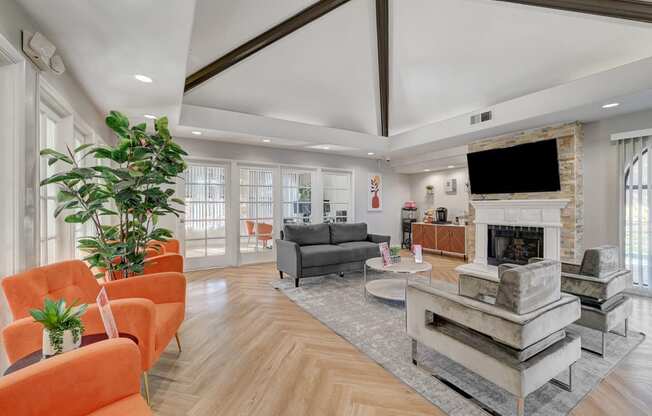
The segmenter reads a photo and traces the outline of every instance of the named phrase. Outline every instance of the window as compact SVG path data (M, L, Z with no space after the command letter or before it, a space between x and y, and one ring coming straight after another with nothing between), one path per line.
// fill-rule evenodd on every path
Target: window
M323 222L327 223L338 222L346 223L352 220L351 203L352 190L351 185L351 172L333 172L323 171Z
M652 282L650 256L651 238L649 217L650 203L648 190L649 179L652 175L650 171L649 156L649 149L647 145L647 140L643 139L637 149L636 142L631 145L636 151L630 165L626 170L624 176L624 240L625 264L626 268L632 271L634 285L643 288L649 288Z
M206 166L190 165L186 173L185 192L185 256L191 258L224 255L226 246L225 237L226 206L225 191L226 184L225 167L221 166Z
M251 167L241 167L239 176L240 188L240 251L244 253L253 253L263 251L272 248L273 240L273 168Z
M284 168L282 170L282 216L284 224L311 223L312 205L311 199L312 195L311 178L313 174L309 171Z
M85 255L77 246L77 241L81 238L92 235L93 233L91 230L93 229L91 221L85 224L73 223L73 251L75 254L75 258L82 259ZM87 142L87 138L85 134L80 130L78 128L74 128L74 132L73 136L74 142L74 150ZM86 166L86 160L82 161L82 166Z
M40 248L41 264L48 264L59 260L60 254L57 245L59 223L54 217L54 213L57 205L56 196L58 190L56 185L52 184L40 188ZM57 131L57 124L60 120L52 111L45 107L42 107L40 115L40 148L52 148L60 150L61 147L58 142ZM40 179L42 180L54 174L55 170L54 166L49 166L46 158L40 158Z

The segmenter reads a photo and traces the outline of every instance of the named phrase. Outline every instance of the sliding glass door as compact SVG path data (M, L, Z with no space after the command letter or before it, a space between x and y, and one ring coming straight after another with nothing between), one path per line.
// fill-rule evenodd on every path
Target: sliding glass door
M226 167L222 165L191 164L185 174L185 208L183 233L184 231L184 250L188 269L206 268L225 265L227 247L226 239L227 181Z

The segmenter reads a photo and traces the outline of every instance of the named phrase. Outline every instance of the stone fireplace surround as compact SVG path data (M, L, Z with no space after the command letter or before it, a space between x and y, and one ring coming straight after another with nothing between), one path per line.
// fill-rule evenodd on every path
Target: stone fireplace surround
M570 201L566 199L512 199L510 200L474 200L470 202L475 210L475 257L472 263L461 265L456 268L457 272L485 278L492 280L498 280L498 271L496 266L488 265L487 254L488 225L501 225L531 227L540 227L544 229L543 254L545 258L557 260L561 260L561 249L562 209L567 206Z

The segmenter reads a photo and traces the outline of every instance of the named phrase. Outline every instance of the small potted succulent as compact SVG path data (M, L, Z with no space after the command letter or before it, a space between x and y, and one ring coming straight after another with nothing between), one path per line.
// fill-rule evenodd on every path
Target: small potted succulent
M31 309L30 314L36 322L40 323L44 326L43 333L43 356L46 357L70 351L79 347L81 343L81 338L84 331L83 323L80 318L86 311L88 305L84 304L80 305L76 305L76 300L72 305L67 306L65 300L54 301L46 298L42 310L36 309Z

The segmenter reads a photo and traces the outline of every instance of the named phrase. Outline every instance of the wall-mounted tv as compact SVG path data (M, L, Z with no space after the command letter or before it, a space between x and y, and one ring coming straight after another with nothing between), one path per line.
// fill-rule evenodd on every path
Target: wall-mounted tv
M524 144L506 148L488 150L467 154L470 187L472 194L493 194L531 192L548 192L560 190L560 182L558 156L556 140L545 140L539 142Z

